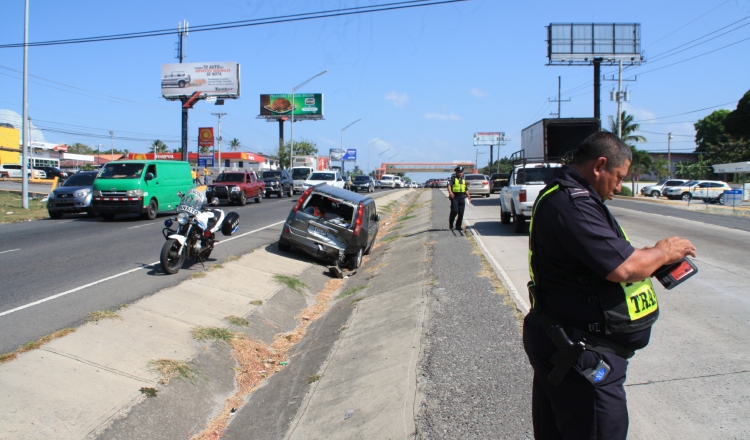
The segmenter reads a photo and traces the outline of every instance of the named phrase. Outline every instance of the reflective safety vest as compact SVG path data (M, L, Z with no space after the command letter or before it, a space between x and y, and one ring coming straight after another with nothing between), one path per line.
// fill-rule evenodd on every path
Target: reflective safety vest
M454 194L459 193L465 193L466 191L466 183L464 178L462 178L454 177L452 180L452 184L451 188Z
M614 287L618 285L605 279L594 280L589 285L597 286L597 302L600 306L604 317L604 333L628 333L642 330L651 326L658 319L658 301L650 277L640 281L632 283L619 283L619 290ZM567 192L573 204L583 193L588 191L568 181L559 180L547 186L541 193L533 207L529 230L530 235L528 260L531 279L529 283L530 299L535 310L541 311L544 307L532 292L538 292L539 287L546 288L537 280L538 271L533 270L537 267L539 257L534 255L535 247L534 224L536 213L540 204L547 200L553 195L561 191ZM631 243L623 228L613 218L606 207L604 207L606 213L617 227L617 235ZM560 269L559 275L566 277L569 281L580 282L576 274L569 274ZM579 300L587 300L579 296Z

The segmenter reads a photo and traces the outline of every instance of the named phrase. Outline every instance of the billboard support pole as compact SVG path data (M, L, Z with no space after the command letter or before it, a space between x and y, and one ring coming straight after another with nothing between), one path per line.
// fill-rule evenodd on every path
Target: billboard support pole
M26 126L29 124L28 117L27 88L28 68L28 28L29 0L25 0L24 27L24 38L23 61L23 103L21 127L22 150L21 154L22 162L22 205L24 209L29 209L28 193L29 187L29 183L26 171L26 167L33 168L29 162L29 155L27 155L28 145L30 145L30 136L27 139L27 131L30 135L30 128Z
M593 60L594 72L594 117L600 122L601 127L600 101L600 79L601 75L600 70L600 66L603 58L596 58Z
M181 150L182 156L185 161L189 161L188 156L188 136L187 138L188 130L188 110L185 106L189 98L181 98L180 100L182 104L182 122L181 145Z

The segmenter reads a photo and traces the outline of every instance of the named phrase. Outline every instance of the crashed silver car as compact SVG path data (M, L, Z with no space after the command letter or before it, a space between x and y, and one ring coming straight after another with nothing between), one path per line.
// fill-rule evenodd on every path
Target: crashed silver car
M372 248L379 229L380 216L376 213L376 206L373 198L321 183L305 190L291 211L284 225L278 244L280 250L287 251L293 246L315 257L338 266L345 266L352 270L358 268L361 264L363 255L368 255Z

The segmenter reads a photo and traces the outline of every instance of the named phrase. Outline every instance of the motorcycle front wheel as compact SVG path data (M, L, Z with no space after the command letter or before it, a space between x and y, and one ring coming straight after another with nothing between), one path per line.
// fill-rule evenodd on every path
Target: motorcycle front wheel
M179 253L180 249L180 245L178 241L174 239L168 239L165 243L162 249L160 258L161 266L165 273L170 274L174 274L178 272L184 263L185 257L185 252Z

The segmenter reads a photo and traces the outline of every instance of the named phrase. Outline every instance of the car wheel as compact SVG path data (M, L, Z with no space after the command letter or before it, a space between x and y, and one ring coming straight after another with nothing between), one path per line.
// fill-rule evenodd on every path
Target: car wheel
M291 249L291 245L287 240L283 238L279 238L278 245L279 250L284 251L288 251Z
M347 265L348 269L353 270L359 268L361 264L362 260L363 252L363 248L360 248L356 254L352 254L348 256L347 263Z
M724 205L724 194L721 194L720 196L719 194L718 201L720 205Z
M242 191L240 195L239 201L238 201L240 206L245 206L247 202L246 193L245 191Z
M55 219L59 219L63 217L63 213L61 212L48 211L50 218Z
M514 223L514 232L518 233L522 233L525 232L526 226L525 216L522 214L515 214L513 215Z
M108 213L106 214L102 214L102 217L104 221L111 221L115 218L115 214Z
M280 189L278 193L277 192L277 197L279 198L283 198L283 189L284 188Z
M142 215L142 219L152 220L156 219L158 206L155 199L151 199L148 206L146 210Z
M659 191L655 190L653 190L650 194L651 197L656 198L660 197L660 195Z
M261 203L261 202L263 198L263 190L258 190L257 196L254 199L255 203Z
M511 222L511 213L509 212L505 212L501 210L501 224L506 225L510 224Z
M681 199L684 201L690 201L692 198L692 194L688 192L682 194Z
M291 186L288 189L287 195L290 199L293 195L293 190Z
M185 87L185 83L184 81L180 81L179 80L178 85L180 88L184 88Z

